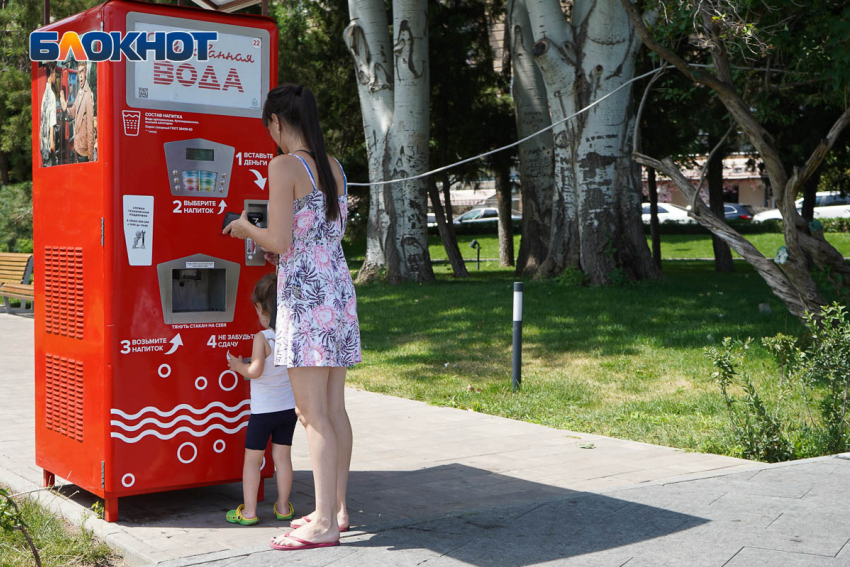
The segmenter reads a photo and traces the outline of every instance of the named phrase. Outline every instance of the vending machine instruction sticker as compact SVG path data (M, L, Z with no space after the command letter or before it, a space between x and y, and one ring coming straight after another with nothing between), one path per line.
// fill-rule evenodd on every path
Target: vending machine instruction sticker
M154 196L126 195L123 198L123 215L125 242L130 266L152 266L153 220Z

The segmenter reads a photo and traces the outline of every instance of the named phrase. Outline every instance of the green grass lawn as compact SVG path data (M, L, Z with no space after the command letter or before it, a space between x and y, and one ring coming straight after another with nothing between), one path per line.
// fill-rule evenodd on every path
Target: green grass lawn
M512 269L499 269L493 262L463 281L451 277L447 266L437 269L438 283L357 286L365 362L349 372L350 384L363 389L563 428L707 452L736 454L726 429L728 416L703 348L719 344L724 335L741 338L800 332L802 328L748 265L740 263L733 274L715 274L712 262L679 262L664 263L664 280L617 287L576 287L550 282L525 282L523 384L521 393L510 393ZM749 368L765 400L776 399L775 363L758 343L751 348ZM759 314L758 303L770 303L773 314Z
M15 499L22 512L28 527L28 531L38 550L44 567L104 567L123 564L120 559L104 544L93 536L90 531L69 525L31 500L22 497ZM20 531L5 532L0 528L0 567L32 567L35 563L25 539Z
M712 241L710 235L661 235L662 257L666 259L689 258L713 258ZM483 235L481 236L458 236L459 247L464 258L475 260L476 251L468 246L475 238L481 245L481 258L499 258L498 239L496 235ZM746 235L746 237L767 257L775 256L777 249L784 244L783 235L776 233ZM826 238L846 257L850 257L850 233L826 233ZM429 251L433 260L443 260L447 258L441 239L437 236L431 236L429 240ZM514 240L515 253L519 251L520 235L515 235ZM739 257L734 251L732 257Z

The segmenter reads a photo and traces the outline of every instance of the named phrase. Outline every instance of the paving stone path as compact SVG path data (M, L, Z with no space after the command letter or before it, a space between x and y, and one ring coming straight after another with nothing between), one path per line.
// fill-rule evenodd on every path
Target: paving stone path
M241 486L236 484L125 498L120 501L121 521L110 524L92 517L88 510L97 499L66 482L59 495L43 492L32 495L73 522L83 522L124 555L127 565L241 567L295 563L299 565L529 565L647 566L850 565L850 505L850 463L837 457L776 466L757 465L747 461L547 428L536 425L349 389L347 397L355 434L350 491L353 530L338 548L293 553L266 551L269 538L282 530L269 509L276 496L273 482L266 481L267 501L260 511L261 525L249 528L225 524L223 514L240 502ZM5 402L0 417L0 482L18 491L38 487L42 472L34 465L32 319L0 314L0 388ZM292 502L301 513L312 509L312 484L303 429L299 428L294 443L295 484Z

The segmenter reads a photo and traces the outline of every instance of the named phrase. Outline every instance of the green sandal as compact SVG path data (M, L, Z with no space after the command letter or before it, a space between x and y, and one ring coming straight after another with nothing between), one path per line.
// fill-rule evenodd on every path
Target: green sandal
M231 510L227 512L226 517L226 521L230 523L239 524L244 526L248 526L253 525L258 523L259 519L258 517L252 518L246 518L242 515L242 511L244 508L244 504L240 504L236 510Z
M291 520L294 516L295 512L294 508L290 502L286 503L288 504L289 514L285 515L278 513L277 508L277 502L275 502L274 507L274 512L277 519L282 521Z

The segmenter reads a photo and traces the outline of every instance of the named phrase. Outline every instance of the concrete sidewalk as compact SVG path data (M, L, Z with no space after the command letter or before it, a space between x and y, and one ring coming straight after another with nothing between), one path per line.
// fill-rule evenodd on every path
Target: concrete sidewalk
M299 565L346 567L377 566L410 567L425 564L430 567L493 566L634 567L834 567L850 565L850 511L846 505L850 481L850 461L830 457L701 479L683 480L662 484L655 483L601 494L578 492L554 497L545 502L461 514L448 518L419 522L344 539L341 547L291 553L271 550L264 546L166 562L159 567L263 567L293 562Z
M676 541L707 530L708 537L720 537L714 526L724 518L711 515L723 499L742 510L740 528L755 529L779 507L757 502L748 510L750 494L763 493L764 470L779 475L778 485L785 492L781 514L792 515L808 506L838 506L840 499L829 499L850 474L837 458L777 469L721 456L689 453L674 449L552 429L536 425L349 389L347 398L355 435L350 492L353 530L338 549L301 552L291 559L303 564L400 565L433 559L480 565L512 565L600 557L600 565L613 565L617 552L654 541ZM266 481L267 501L260 511L261 525L249 528L224 523L224 512L241 502L241 487L237 484L126 498L120 502L121 521L111 524L89 517L85 524L124 555L128 565L206 563L260 565L284 560L276 555L247 555L262 548L286 525L275 522L270 508L276 497L273 481ZM42 473L34 464L32 319L0 314L0 389L6 402L0 418L0 482L18 491L39 487ZM293 445L295 483L292 501L300 513L312 510L312 480L303 429L299 428ZM68 484L60 496L42 491L35 496L76 524L83 521L96 499ZM815 543L806 548L831 551L842 534L819 530L826 546ZM721 558L731 547L711 545L704 557ZM850 526L845 512L833 510L834 526ZM772 529L801 525L796 519L772 522ZM785 473L815 467L804 474L792 473L793 487L786 487ZM685 483L682 476L719 477ZM684 552L683 544L673 546L673 552ZM702 546L713 540L697 539Z

